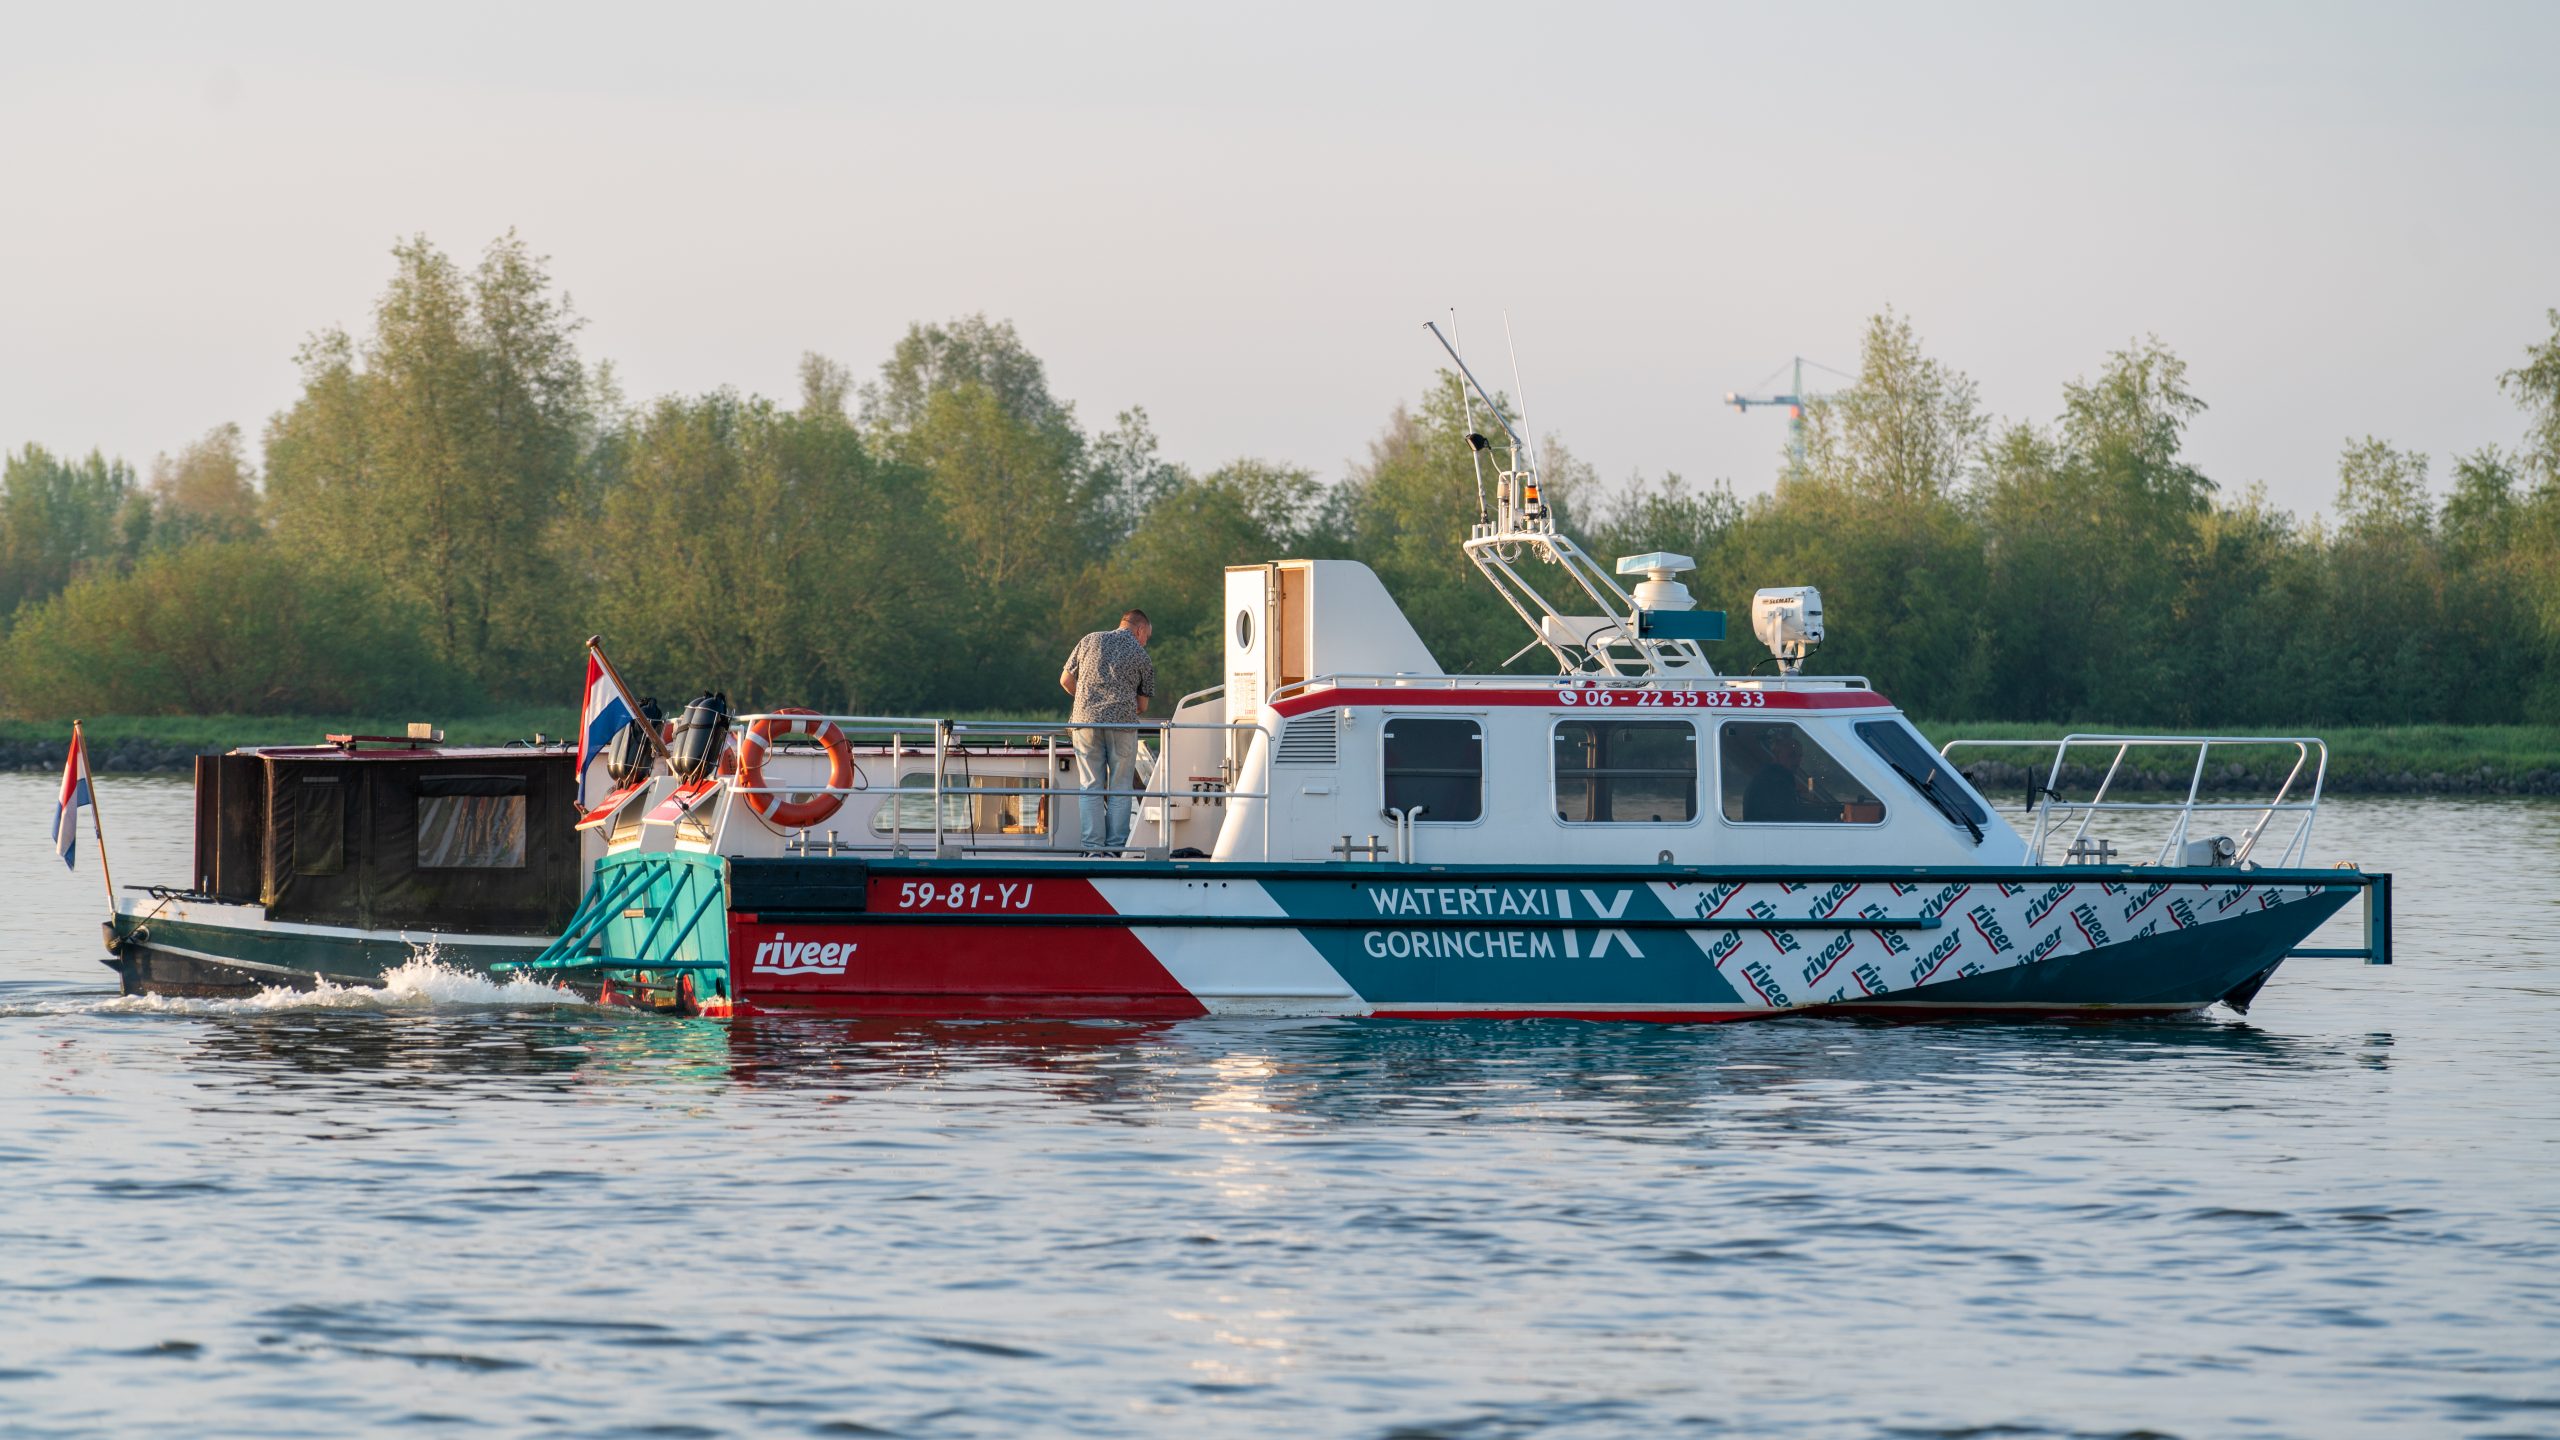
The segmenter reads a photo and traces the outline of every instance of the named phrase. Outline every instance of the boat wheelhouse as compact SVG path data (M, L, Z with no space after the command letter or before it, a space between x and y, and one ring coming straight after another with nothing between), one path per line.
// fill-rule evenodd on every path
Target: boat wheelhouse
M430 732L413 737L332 736L322 745L252 747L198 757L195 768L194 862L188 886L138 888L123 896L106 934L111 961L129 994L248 995L268 986L375 982L432 943L440 960L480 971L538 956L575 912L593 854L582 854L577 834L574 750L566 746L448 747Z

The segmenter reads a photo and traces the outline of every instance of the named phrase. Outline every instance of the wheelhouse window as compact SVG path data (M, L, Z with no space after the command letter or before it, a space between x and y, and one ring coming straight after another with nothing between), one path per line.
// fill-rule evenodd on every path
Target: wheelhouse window
M1416 823L1468 824L1481 819L1483 798L1482 727L1475 719L1398 716L1386 720L1383 733L1383 808L1404 813L1419 808Z
M1881 824L1885 813L1883 803L1798 724L1784 721L1727 721L1718 728L1723 818L1743 824Z
M1567 823L1684 823L1696 819L1699 767L1696 728L1687 721L1574 720L1557 723L1553 740L1556 815Z
M339 776L304 776L296 787L292 842L293 868L296 875L333 876L344 870L346 789Z
M510 776L430 776L419 779L417 814L417 864L422 869L513 869L526 865L527 798L525 780Z
M1972 833L1978 844L1983 837L1982 827L1988 819L1987 809L1944 759L1933 751L1901 719L1863 721L1854 726L1858 735L1903 779L1947 819Z

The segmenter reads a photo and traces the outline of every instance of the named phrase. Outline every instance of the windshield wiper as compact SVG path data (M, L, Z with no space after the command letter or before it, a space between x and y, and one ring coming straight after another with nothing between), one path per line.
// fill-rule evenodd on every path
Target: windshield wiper
M1886 754L1888 764L1931 803L1944 817L1968 830L1977 846L1984 843L1986 836L1980 825L1956 803L1937 788L1937 779L1942 772L1934 767L1926 777L1916 775L1900 761Z

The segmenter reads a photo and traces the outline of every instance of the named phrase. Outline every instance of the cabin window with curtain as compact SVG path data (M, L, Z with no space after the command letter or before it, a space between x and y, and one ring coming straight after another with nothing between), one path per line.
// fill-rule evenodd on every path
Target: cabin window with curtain
M1576 720L1557 723L1553 739L1556 817L1568 823L1686 823L1698 814L1698 750L1695 726L1685 721Z
M526 782L519 776L427 776L418 781L417 822L417 863L420 869L478 869L521 868L526 864L527 808Z
M1727 721L1719 727L1722 812L1726 820L1746 824L1879 824L1884 818L1884 804L1802 727L1787 721Z
M1470 824L1481 818L1483 802L1482 726L1475 719L1399 716L1386 720L1383 733L1383 808L1396 812L1421 808L1415 823Z
M294 874L309 876L330 876L343 873L346 823L346 787L338 776L305 776L296 787L292 847Z

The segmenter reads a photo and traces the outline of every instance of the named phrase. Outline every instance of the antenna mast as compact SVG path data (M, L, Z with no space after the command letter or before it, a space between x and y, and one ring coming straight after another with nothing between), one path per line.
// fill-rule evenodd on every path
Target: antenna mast
M1525 409L1517 426L1475 375L1452 338L1433 321L1424 325L1458 368L1465 421L1473 427L1472 400L1480 400L1508 438L1510 465L1497 471L1495 518L1479 522L1462 548L1467 556L1535 637L1527 649L1545 648L1556 660L1560 673L1613 675L1713 674L1692 626L1666 625L1560 531L1541 494L1536 450L1523 432ZM1523 575L1516 566L1525 554L1559 569L1570 583L1568 614ZM1673 570L1693 567L1688 558L1658 554L1620 561L1623 573L1638 564L1659 583ZM1480 507L1483 453L1492 443L1471 428L1467 435L1477 469ZM1505 312L1504 327L1516 385L1520 384L1516 347Z
M1482 467L1483 446L1476 431L1472 413L1472 400L1463 381L1453 377L1453 384L1461 397L1463 414L1470 442L1471 462L1473 466L1478 504L1478 526L1489 526L1492 518L1487 505ZM1458 329L1454 307L1450 307L1451 334L1454 343ZM1457 346L1453 343L1451 347L1454 355Z
M1523 519L1535 522L1547 514L1539 480L1540 468L1533 440L1524 440L1515 432L1514 439L1526 445L1527 463L1523 470L1515 453L1514 466L1523 475ZM1534 435L1526 414L1525 387L1521 379L1516 351L1506 308L1502 313L1507 348L1515 377L1514 397L1520 409L1521 426Z

